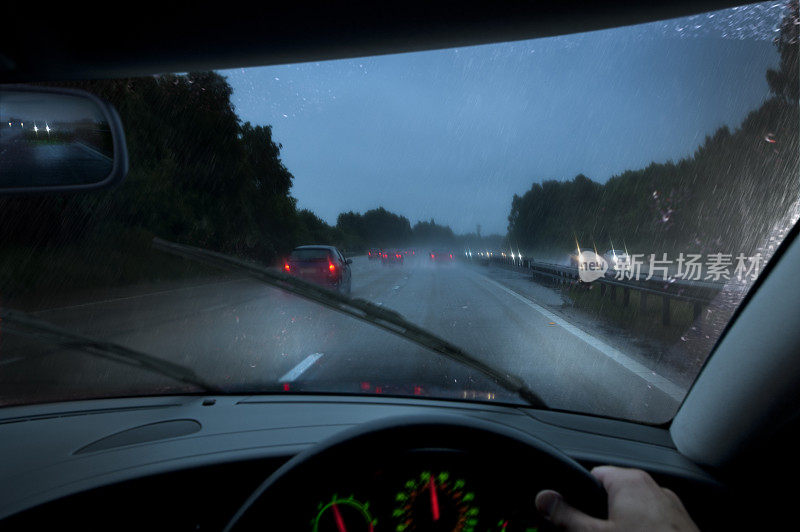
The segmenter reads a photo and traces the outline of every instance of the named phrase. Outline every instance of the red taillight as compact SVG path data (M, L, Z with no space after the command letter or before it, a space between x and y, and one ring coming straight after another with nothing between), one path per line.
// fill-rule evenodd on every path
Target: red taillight
M435 258L435 255L433 254L430 255L431 258Z
M402 256L400 254L396 254L396 257L399 258Z
M451 258L452 260L453 256L452 253L451 255L450 253L449 258Z
M291 270L290 266L287 262L286 264L285 262L284 269L286 272L290 272Z
M336 271L336 265L331 262L329 262L329 269L330 273L335 273Z

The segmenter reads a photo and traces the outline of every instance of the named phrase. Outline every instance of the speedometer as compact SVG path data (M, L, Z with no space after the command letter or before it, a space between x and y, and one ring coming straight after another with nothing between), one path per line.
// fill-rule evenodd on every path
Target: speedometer
M469 490L463 478L455 478L447 471L422 471L419 475L406 481L402 488L395 496L395 505L392 516L394 520L395 532L429 531L434 532L474 532L477 526L479 509L475 504L475 493Z
M373 532L377 521L370 513L368 503L362 503L354 499L352 495L346 498L338 497L334 495L330 501L318 504L317 513L312 523L312 532Z

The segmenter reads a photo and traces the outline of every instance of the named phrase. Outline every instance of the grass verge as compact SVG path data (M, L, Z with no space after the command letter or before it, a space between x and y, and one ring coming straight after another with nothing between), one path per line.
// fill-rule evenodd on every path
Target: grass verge
M30 247L6 247L0 250L0 296L5 302L19 298L33 296L49 296L91 289L126 286L145 282L152 283L174 280L222 276L222 271L152 249L152 235L144 231L136 232L127 231L114 238L97 238L79 243Z

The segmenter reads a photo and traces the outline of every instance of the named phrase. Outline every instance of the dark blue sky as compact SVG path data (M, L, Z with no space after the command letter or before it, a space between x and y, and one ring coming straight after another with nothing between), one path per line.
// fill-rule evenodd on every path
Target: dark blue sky
M683 19L569 36L473 47L357 59L222 71L234 88L233 100L241 119L257 124L272 124L276 141L283 143L282 160L295 177L293 192L301 208L309 208L331 224L342 210L363 211L380 205L409 217L411 221L434 218L459 232L472 231L481 223L484 233L505 232L512 195L524 193L533 183L547 179L570 179L580 172L601 183L619 172L690 155L706 136L725 123L733 128L768 96L764 72L778 62L772 39L783 7L772 3Z

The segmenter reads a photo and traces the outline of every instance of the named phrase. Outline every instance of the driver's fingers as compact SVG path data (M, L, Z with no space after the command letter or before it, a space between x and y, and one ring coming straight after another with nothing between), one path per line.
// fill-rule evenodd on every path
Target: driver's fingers
M592 517L571 506L565 501L559 493L551 490L545 490L538 493L535 500L535 504L538 511L542 513L547 519L555 525L570 531L586 531L603 530L605 522Z

